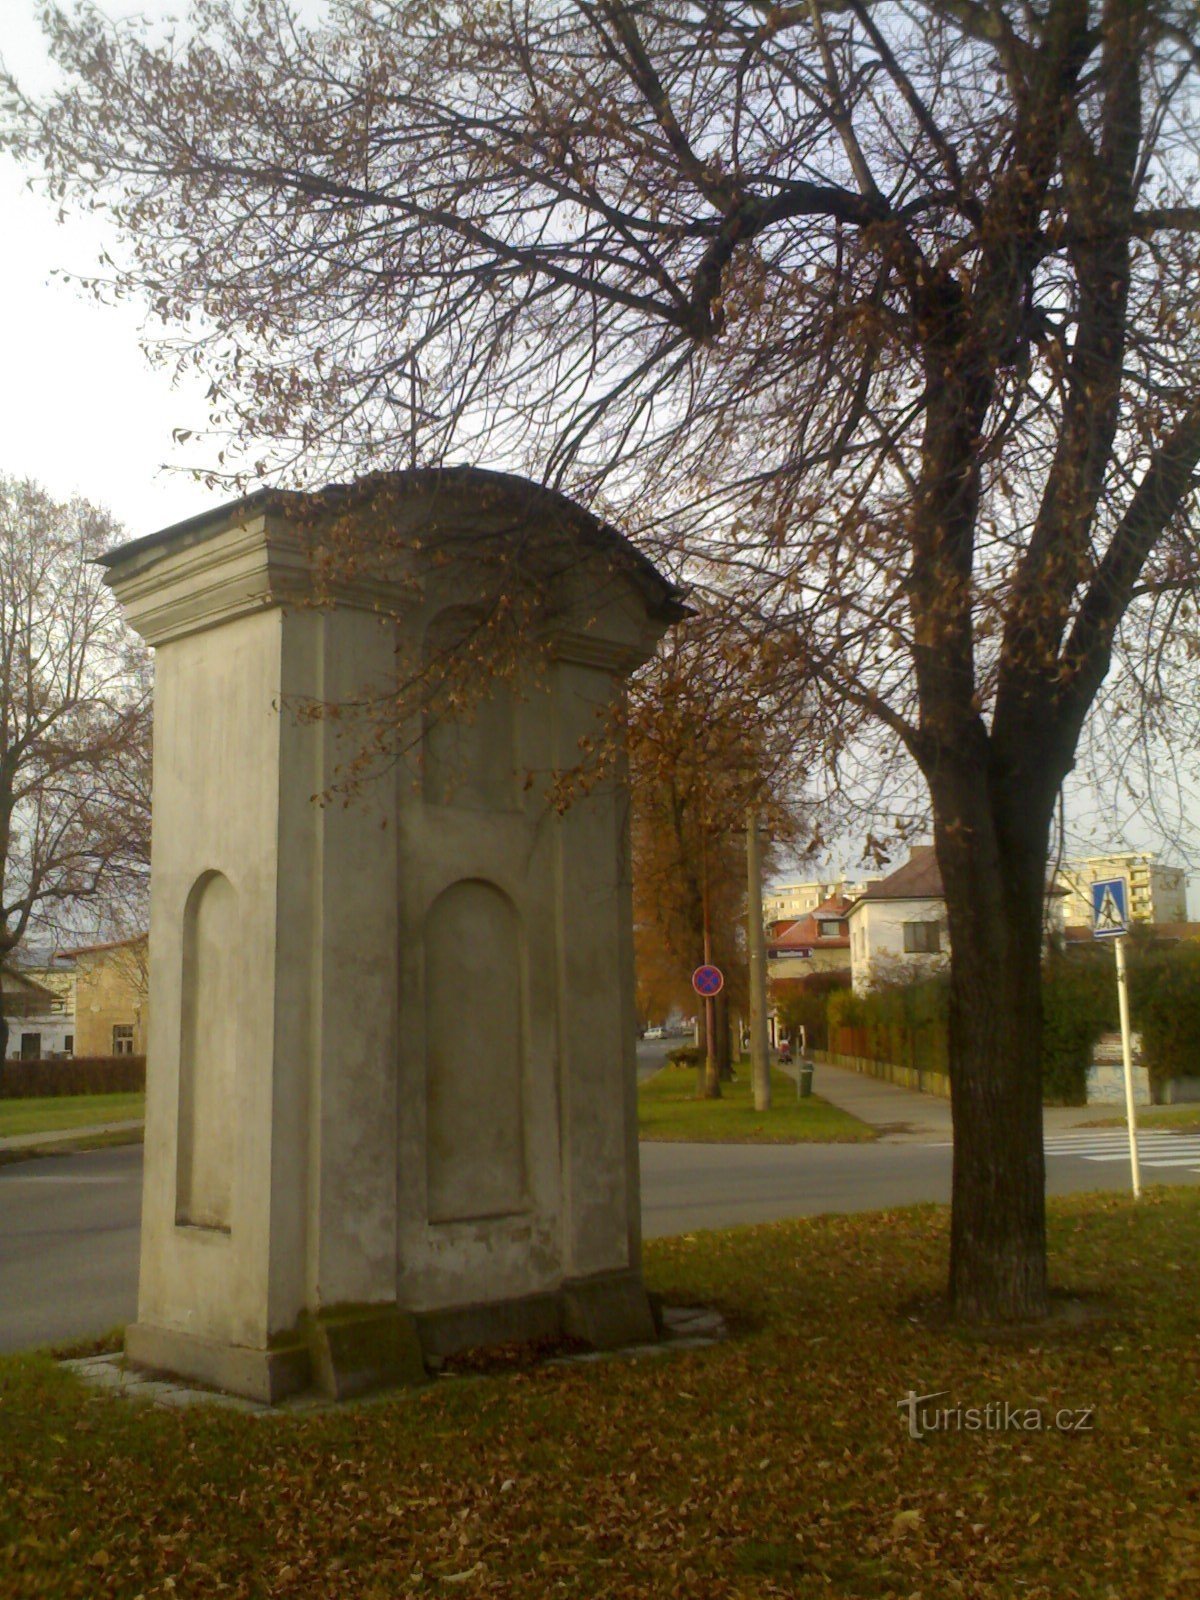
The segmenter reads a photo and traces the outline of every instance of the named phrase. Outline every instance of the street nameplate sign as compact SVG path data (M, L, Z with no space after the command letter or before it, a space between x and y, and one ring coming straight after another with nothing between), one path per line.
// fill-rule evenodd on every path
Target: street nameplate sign
M692 986L697 993L706 998L714 996L723 989L724 979L721 970L714 965L704 964L695 969L692 978Z
M1124 936L1127 932L1128 925L1127 904L1127 886L1124 878L1097 881L1091 885L1091 893L1093 916L1093 936L1099 938Z

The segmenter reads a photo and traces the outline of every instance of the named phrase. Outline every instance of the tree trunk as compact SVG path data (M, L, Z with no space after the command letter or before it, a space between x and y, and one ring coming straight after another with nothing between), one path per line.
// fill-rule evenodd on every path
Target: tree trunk
M728 991L723 989L716 998L714 1010L716 1018L715 1031L715 1049L718 1077L721 1082L731 1082L733 1077L733 1069L728 998Z
M1041 1057L1041 962L1046 850L1050 811L1026 791L1023 806L999 806L984 772L961 772L935 795L935 838L950 924L951 954L949 1036L952 1110L954 1130L950 1295L955 1315L972 1323L1033 1321L1047 1313Z
M696 1098L721 1098L719 1066L717 1055L717 1044L718 1030L713 1019L716 1008L715 999L707 996L700 1005L697 1029L699 1047L702 1053L699 1061Z

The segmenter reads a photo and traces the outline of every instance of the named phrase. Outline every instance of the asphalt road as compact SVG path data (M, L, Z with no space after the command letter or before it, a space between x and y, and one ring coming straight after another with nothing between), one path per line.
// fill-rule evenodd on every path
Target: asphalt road
M669 1051L678 1046L686 1045L690 1042L687 1038L676 1036L658 1040L639 1039L636 1045L637 1065L639 1081L654 1074L662 1068Z
M136 1280L141 1199L142 1146L129 1145L76 1154L32 1159L0 1166L0 1352L10 1352L39 1344L98 1335L133 1318L136 1310Z
M135 1316L142 1147L125 1146L79 1154L42 1158L0 1167L0 1352L97 1335ZM641 1146L644 1232L649 1237L820 1213L871 1210L949 1198L951 1151L947 1145L881 1141L875 1144L750 1146L647 1143ZM1120 1157L1119 1135L1110 1135L1115 1159L1097 1161L1065 1150L1048 1155L1049 1193L1104 1189L1128 1191L1128 1166ZM1200 1140L1168 1145L1164 1162L1143 1168L1143 1182L1200 1183Z

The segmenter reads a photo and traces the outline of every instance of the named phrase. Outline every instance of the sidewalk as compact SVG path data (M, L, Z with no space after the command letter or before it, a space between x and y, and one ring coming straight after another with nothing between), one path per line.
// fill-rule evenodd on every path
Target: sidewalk
M817 1062L814 1069L813 1092L877 1130L881 1137L890 1142L942 1143L952 1141L951 1103L942 1097L911 1090L846 1069ZM1122 1107L1111 1105L1044 1107L1044 1132L1052 1134L1096 1122L1109 1121L1120 1114ZM795 1067L781 1069L794 1075Z
M891 1142L939 1143L952 1141L951 1103L939 1097L906 1089L851 1070L817 1062L814 1070L813 1093L876 1129L881 1137ZM795 1065L782 1069L795 1076Z
M103 1124L12 1136L0 1137L0 1152L36 1149L118 1134L141 1132L143 1125L142 1119L131 1119Z
M839 1067L815 1063L813 1092L876 1130L884 1141L939 1143L952 1140L951 1104L941 1097L919 1093ZM39 1149L141 1131L143 1122L138 1119L0 1138L0 1153ZM1047 1134L1099 1122L1109 1122L1121 1113L1121 1106L1098 1105L1089 1107L1047 1107L1044 1111L1044 1127ZM780 1069L794 1078L796 1068L781 1065Z

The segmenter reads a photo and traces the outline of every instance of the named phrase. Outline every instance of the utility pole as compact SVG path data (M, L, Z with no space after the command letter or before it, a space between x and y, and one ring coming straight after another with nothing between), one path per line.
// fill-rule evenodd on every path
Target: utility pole
M771 1105L771 1090L767 1027L767 973L762 904L761 853L757 808L751 807L748 814L746 833L747 847L747 941L749 965L749 991L751 1075L756 1112L768 1110Z

